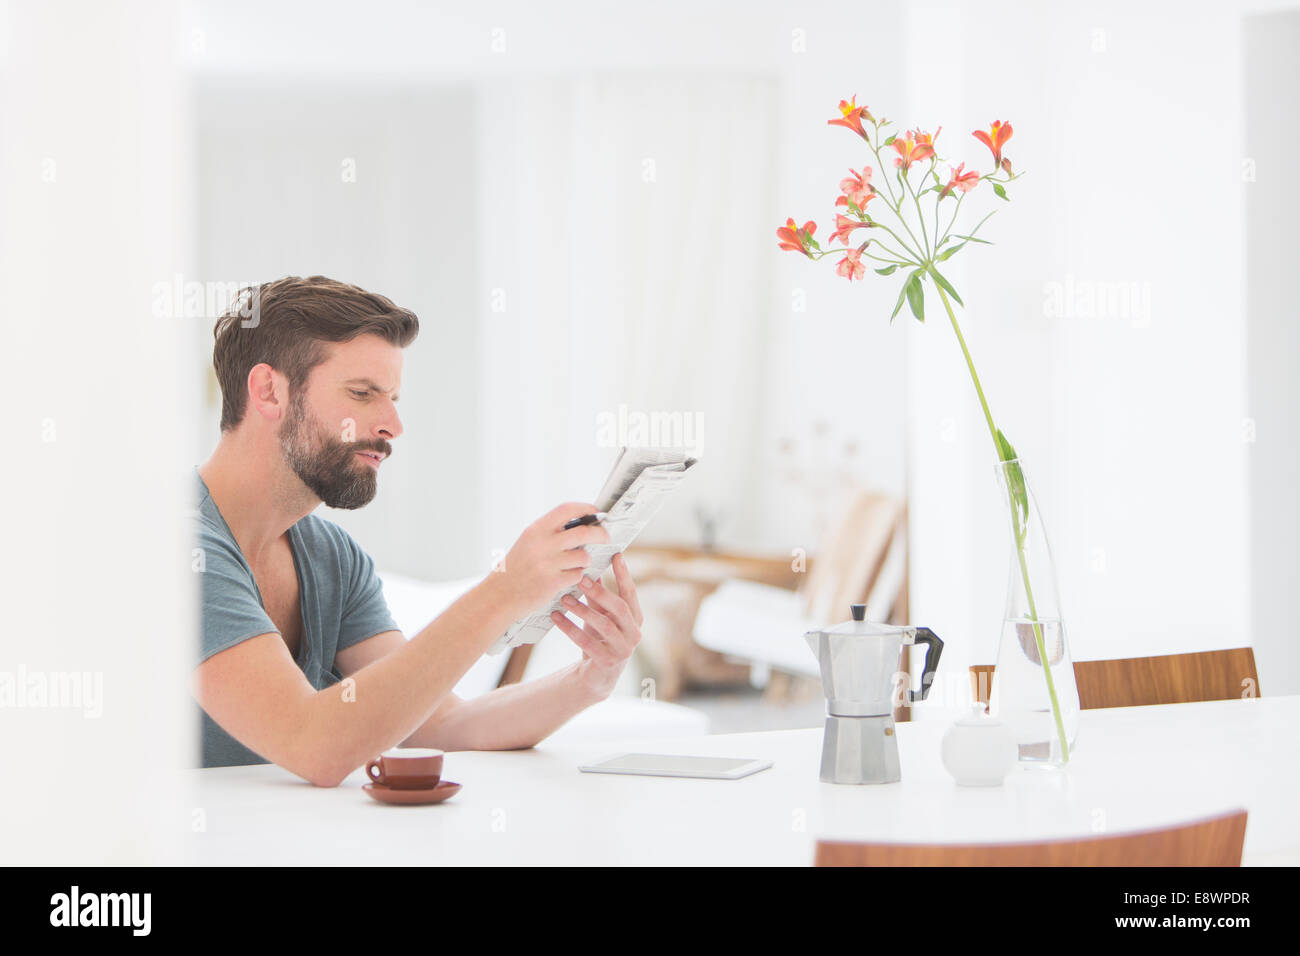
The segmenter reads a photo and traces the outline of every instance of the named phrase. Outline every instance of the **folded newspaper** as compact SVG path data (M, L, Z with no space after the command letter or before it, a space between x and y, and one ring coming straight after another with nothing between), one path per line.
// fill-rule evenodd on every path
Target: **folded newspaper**
M595 501L598 510L609 514L601 524L609 532L610 543L584 546L591 556L591 563L583 574L597 580L611 565L614 555L623 551L661 508L667 497L697 460L681 449L630 448L624 447ZM576 586L556 596L549 606L517 622L487 651L496 654L510 647L538 641L555 626L550 616L553 611L565 611L562 599L566 594L581 598L581 590Z

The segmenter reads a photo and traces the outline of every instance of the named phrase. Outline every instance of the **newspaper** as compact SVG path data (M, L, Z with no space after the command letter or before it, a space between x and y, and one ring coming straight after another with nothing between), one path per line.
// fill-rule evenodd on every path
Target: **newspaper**
M621 452L595 501L598 510L609 514L601 524L609 532L610 543L584 546L591 558L590 566L584 572L585 578L598 579L610 566L614 557L629 545L659 510L669 495L697 460L681 449L625 448ZM581 599L582 591L576 586L556 596L547 607L516 622L488 651L491 655L524 643L536 643L555 626L549 615L555 611L566 611L561 599L567 594Z

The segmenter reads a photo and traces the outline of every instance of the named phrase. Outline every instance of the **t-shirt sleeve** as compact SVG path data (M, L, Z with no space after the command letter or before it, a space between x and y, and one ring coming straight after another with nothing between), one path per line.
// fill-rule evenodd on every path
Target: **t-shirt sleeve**
M378 634L399 629L392 616L383 594L382 583L375 570L373 559L342 529L336 527L341 537L342 561L347 590L344 596L337 649L343 649Z
M269 633L280 633L260 602L252 576L235 549L215 533L205 528L199 533L200 559L199 563L201 618L200 662L247 639Z

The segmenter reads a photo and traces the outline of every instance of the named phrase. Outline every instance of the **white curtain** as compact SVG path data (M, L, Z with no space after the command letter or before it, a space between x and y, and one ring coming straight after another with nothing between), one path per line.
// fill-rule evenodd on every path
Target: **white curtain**
M699 541L696 507L725 510L722 543L742 543L758 500L748 471L758 462L768 305L766 262L771 259L774 83L764 78L673 73L504 81L487 87L480 100L479 148L482 177L483 392L485 524L493 547L507 548L522 525L564 500L592 500L617 450L599 443L599 416L677 414L702 452L700 468L644 535L647 540Z

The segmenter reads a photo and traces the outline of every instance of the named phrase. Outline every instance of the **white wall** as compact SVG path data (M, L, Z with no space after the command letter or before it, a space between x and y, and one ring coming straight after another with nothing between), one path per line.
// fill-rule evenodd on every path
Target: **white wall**
M691 445L702 464L646 534L647 540L696 541L695 504L719 505L740 516L752 515L762 417L754 409L761 397L769 321L766 285L753 277L767 252L765 207L749 198L773 194L774 81L766 75L611 73L494 84L482 99L480 153L484 165L482 287L492 293L482 301L484 426L492 436L482 466L485 495L484 523L499 547L507 547L522 526L562 500L592 500L617 454L617 436L601 425L636 416L669 415L683 427L660 440Z
M851 169L877 165L863 142L850 131L826 123L838 115L838 101L852 97L891 116L903 108L906 85L902 4L878 3L859 7L847 18L841 5L806 7L778 22L803 32L787 38L778 66L782 80L778 192L772 203L769 230L773 326L767 352L762 455L771 473L762 482L763 505L755 520L763 547L789 556L794 547L814 551L828 524L834 521L849 483L904 495L904 336L887 321L897 291L874 275L852 284L834 274L836 256L814 263L797 254L778 250L775 229L789 217L818 222L817 239L829 249L839 182ZM784 441L792 442L791 453L781 454Z
M151 313L152 283L192 264L191 170L187 94L177 19L168 3L13 3L0 8L0 153L0 283L4 284L0 378L4 385L8 449L0 486L6 542L0 557L0 673L20 695L0 706L0 763L7 769L0 837L5 863L31 865L176 863L180 836L191 832L194 805L177 769L196 762L197 730L185 682L197 647L194 573L178 468L196 400L182 361L191 329ZM78 697L36 697L60 680Z
M1300 120L1295 109L1300 92L1300 13L1294 10L1247 17L1244 31L1245 101L1244 175L1248 177L1242 186L1246 206L1245 265L1247 357L1247 420L1242 423L1249 464L1250 519L1250 604L1254 646L1263 694L1300 693L1300 651L1294 638L1294 585L1300 577L1300 455L1295 441L1300 417L1300 390L1296 386L1295 363L1300 353L1300 336L1294 290L1295 222L1300 219L1300 199L1287 182L1300 155Z

